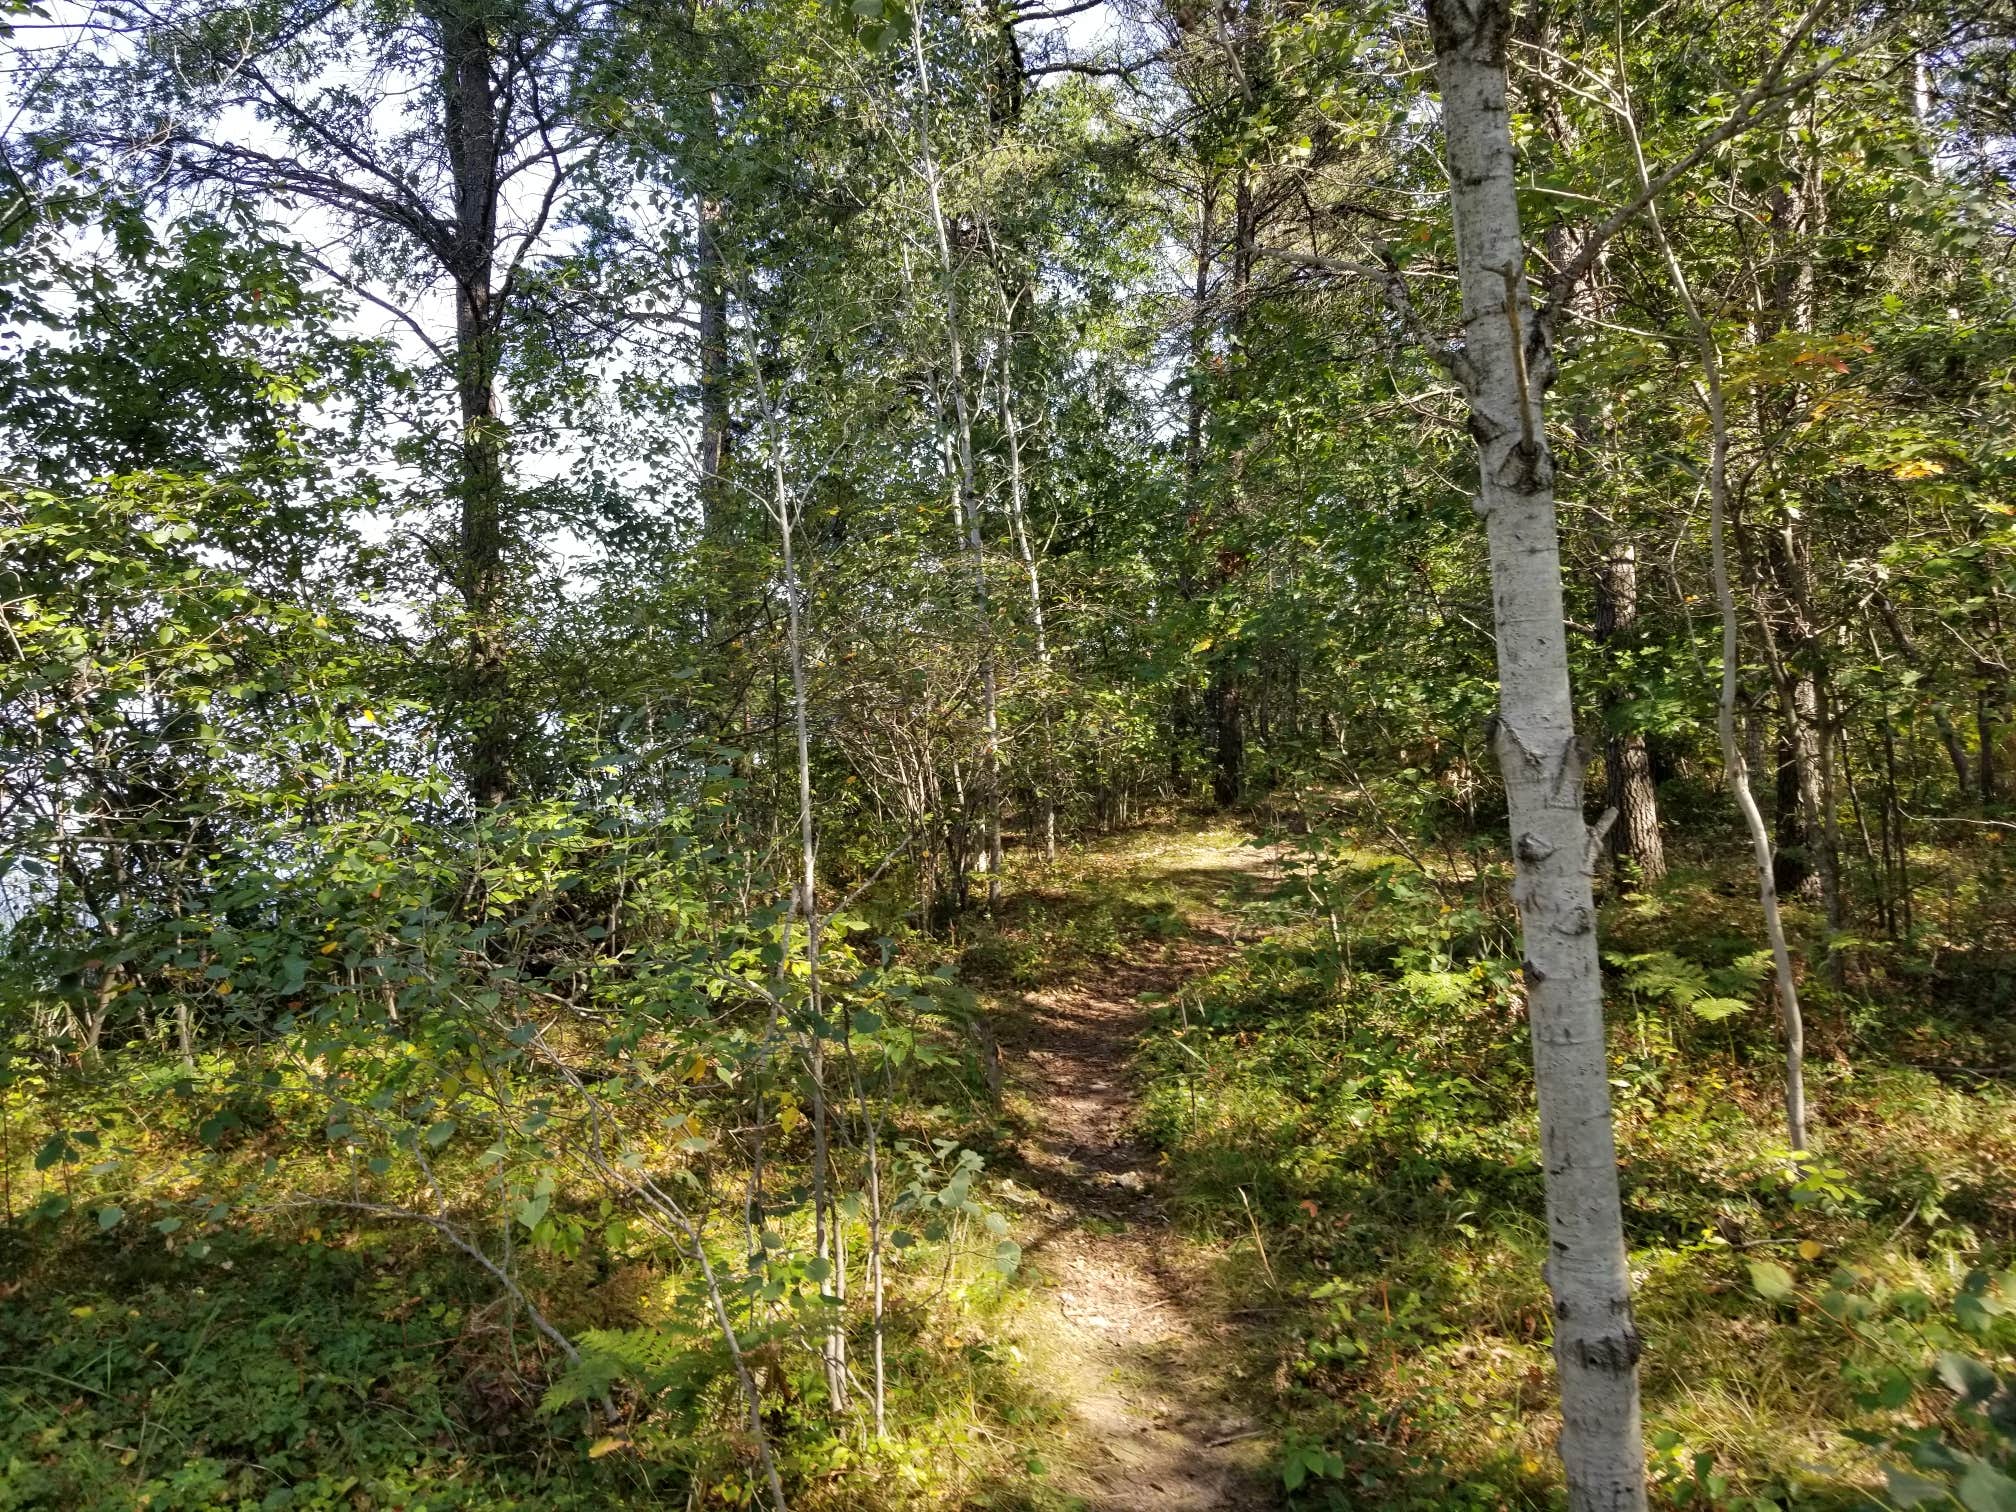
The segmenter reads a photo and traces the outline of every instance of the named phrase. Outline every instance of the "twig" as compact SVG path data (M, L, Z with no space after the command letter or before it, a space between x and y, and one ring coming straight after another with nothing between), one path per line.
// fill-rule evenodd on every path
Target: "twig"
M1256 1218L1242 1186L1238 1190L1252 1229L1259 1255L1270 1287L1278 1287L1278 1282L1273 1271Z

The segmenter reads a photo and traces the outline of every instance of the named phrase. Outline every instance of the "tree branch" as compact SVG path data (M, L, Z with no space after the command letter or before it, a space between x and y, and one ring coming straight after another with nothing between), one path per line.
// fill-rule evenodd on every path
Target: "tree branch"
M1467 389L1475 374L1466 354L1435 335L1421 318L1397 264L1388 259L1373 263L1331 258L1265 245L1255 248L1259 254L1303 268L1368 281L1377 287L1411 339Z

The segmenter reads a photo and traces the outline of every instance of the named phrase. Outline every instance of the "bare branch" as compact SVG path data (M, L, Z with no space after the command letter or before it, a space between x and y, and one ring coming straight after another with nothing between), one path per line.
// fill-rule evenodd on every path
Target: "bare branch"
M1436 336L1421 318L1397 264L1390 260L1374 263L1338 259L1264 245L1256 249L1261 255L1311 270L1359 279L1375 284L1412 341L1467 388L1473 372L1466 354Z

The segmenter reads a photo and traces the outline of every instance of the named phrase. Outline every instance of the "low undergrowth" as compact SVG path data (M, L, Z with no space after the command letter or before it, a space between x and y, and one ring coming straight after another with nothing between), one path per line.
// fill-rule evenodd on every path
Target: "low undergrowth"
M1139 1058L1141 1131L1161 1150L1161 1201L1220 1272L1194 1301L1244 1346L1232 1373L1255 1387L1289 1505L1313 1508L1553 1508L1561 1503L1529 1051L1503 883L1482 847L1434 868L1342 843L1280 848L1246 880L1220 866L1233 835L1151 829L1022 873L993 920L968 920L951 943L907 942L899 990L866 960L854 1051L884 1057L889 1248L887 1432L831 1407L815 1341L829 1318L809 1227L803 1089L731 1087L687 1030L676 1061L555 1031L554 1060L633 1096L621 1137L694 1201L795 1507L1065 1509L1049 1469L1071 1406L1014 1343L1027 1279L1000 1262L1024 1224L999 1168L1023 1111L992 1098L988 1022L1019 994L1110 964L1175 953L1206 907L1227 910L1235 938L1222 966L1154 1004ZM322 1044L178 1061L138 1046L98 1067L18 1071L4 1092L6 1221L0 1239L0 1508L561 1508L747 1504L762 1495L760 1464L697 1262L580 1163L586 1127L551 1086L500 1160L479 1109L385 1102L332 1127ZM2008 948L1990 861L1963 908L1977 935L1846 944L1841 988L1809 971L1816 1154L1792 1163L1779 1132L1779 1048L1740 876L1706 866L1604 907L1613 1079L1658 1495L1666 1505L1733 1508L2008 1505L2016 1288L1998 1274L2016 1258L2016 1111L2006 1075L2016 1038L1985 960ZM762 1200L748 1206L748 1109L766 1111ZM845 1320L857 1386L873 1344L857 1300ZM845 1206L843 1244L859 1287L867 1217ZM510 1287L449 1240L443 1224L509 1266ZM534 1324L534 1311L573 1342L575 1360Z
M533 1212L496 1210L479 1153L446 1140L429 1169L448 1199L447 1221L512 1261L508 1289L425 1220L426 1197L336 1150L286 1082L255 1104L240 1091L225 1131L216 1104L245 1078L213 1060L196 1079L157 1072L167 1089L92 1080L88 1099L64 1079L28 1078L7 1093L12 1133L59 1118L99 1161L17 1159L9 1174L14 1216L0 1236L0 1508L564 1508L749 1504L763 1484L735 1376L694 1261L640 1223L624 1224L599 1187L584 1179L554 1181ZM1007 1295L992 1222L958 1212L981 1162L944 1136L893 1141L891 1212L915 1228L896 1237L885 1330L889 1432L876 1436L857 1410L835 1414L805 1333L825 1316L790 1193L804 1178L802 1149L772 1151L776 1213L746 1257L725 1180L706 1239L764 1408L764 1427L796 1506L927 1506L981 1497L1010 1434L1039 1436L1056 1414L986 1324ZM573 1342L574 1360L528 1320L528 1306ZM855 1323L856 1371L865 1371L870 1337ZM856 1214L846 1241L865 1248L865 1219Z
M1966 955L1995 952L2004 917L1964 944L1929 934L1901 943L1850 942L1846 988L1810 985L1808 1074L1822 1131L1812 1158L1794 1163L1784 1145L1776 1025L1741 876L1703 867L1604 908L1613 1088L1644 1360L1646 1412L1661 1494L1671 1506L1859 1508L1890 1484L1901 1505L2012 1506L2007 1472L2016 1432L1981 1404L2007 1415L2016 1276L1993 1279L2016 1255L2016 1105L2007 1080L2016 1029L1987 997L1971 1002L1927 989L1967 974ZM1164 1153L1167 1189L1186 1226L1230 1244L1226 1265L1267 1304L1254 1310L1256 1368L1270 1372L1285 1440L1283 1484L1298 1507L1551 1507L1558 1503L1542 1199L1527 1036L1502 881L1488 864L1427 874L1416 862L1317 839L1284 850L1278 883L1247 898L1244 914L1264 935L1162 1009L1142 1054L1144 1127Z

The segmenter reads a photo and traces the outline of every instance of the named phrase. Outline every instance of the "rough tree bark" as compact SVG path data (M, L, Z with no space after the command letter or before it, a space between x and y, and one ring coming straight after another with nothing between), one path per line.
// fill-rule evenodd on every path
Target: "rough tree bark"
M466 777L473 800L485 808L501 801L512 791L515 724L511 716L506 655L504 434L497 397L500 338L495 278L499 181L498 124L492 77L496 51L481 11L451 3L436 11L442 69L441 84L454 220L449 259L456 294L455 371L460 423L457 554L453 576L464 619L463 699L471 733Z
M1508 0L1426 0L1442 104L1462 300L1463 350L1456 364L1479 453L1479 509L1489 536L1500 688L1495 740L1508 797L1541 1130L1557 1361L1563 1407L1562 1454L1573 1512L1612 1512L1646 1507L1637 1367L1641 1344L1633 1319L1612 1123L1591 871L1598 840L1582 814L1584 766L1571 697L1553 478L1541 401L1553 363L1528 293L1507 101Z
M1608 805L1618 816L1610 836L1620 891L1633 880L1656 881L1666 876L1666 868L1650 754L1643 732L1611 730L1606 734L1605 767ZM1630 640L1637 618L1637 558L1633 543L1620 539L1609 543L1598 566L1594 633L1599 644L1609 645Z

